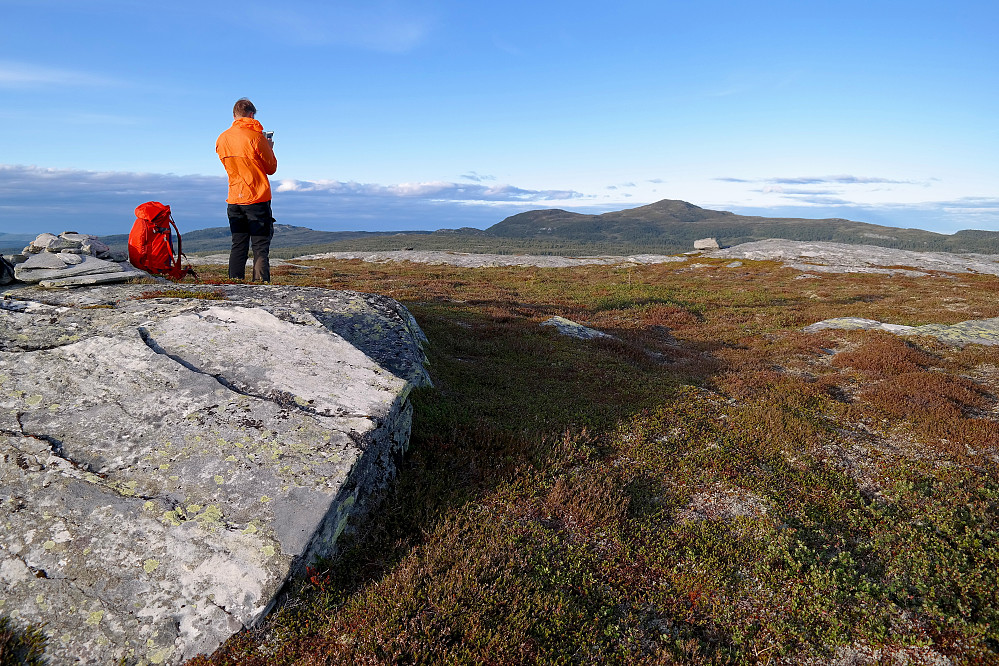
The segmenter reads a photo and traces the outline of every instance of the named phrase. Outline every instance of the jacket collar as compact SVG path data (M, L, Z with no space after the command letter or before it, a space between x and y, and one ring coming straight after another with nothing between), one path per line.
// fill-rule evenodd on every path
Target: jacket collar
M234 119L232 126L252 130L259 132L263 131L262 124L254 118L244 117Z

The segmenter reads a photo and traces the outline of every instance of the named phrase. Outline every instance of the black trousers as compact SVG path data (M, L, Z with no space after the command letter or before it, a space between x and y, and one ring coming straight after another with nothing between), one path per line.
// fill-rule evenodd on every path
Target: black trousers
M242 205L234 204L227 204L227 211L232 239L228 270L229 278L241 280L245 279L245 267L251 243L253 252L253 281L270 282L269 248L274 232L274 221L270 201Z

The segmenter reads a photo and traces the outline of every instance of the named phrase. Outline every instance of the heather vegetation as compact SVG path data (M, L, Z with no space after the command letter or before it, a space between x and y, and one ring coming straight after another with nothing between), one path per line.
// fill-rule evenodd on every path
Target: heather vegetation
M999 277L970 275L911 278L861 274L811 277L766 261L733 266L703 258L692 264L621 267L463 269L458 267L328 261L273 269L274 283L383 293L404 302L425 330L435 387L416 392L412 442L395 481L350 535L336 559L316 563L262 627L236 635L213 655L192 660L192 666L249 664L478 663L819 664L846 658L852 663L987 664L999 658L999 349L863 331L802 332L802 326L830 317L857 316L900 324L948 323L999 316ZM581 322L615 336L586 342L565 337L540 323L555 314ZM40 635L2 626L0 655L36 653ZM186 283L154 295L203 297ZM202 278L223 283L224 267L203 267Z
M999 348L947 346L930 338L904 339L880 332L838 331L804 334L802 326L833 316L860 316L902 324L945 323L999 316L999 277L979 276L909 278L842 274L807 280L773 263L617 267L466 269L405 264L373 265L352 261L275 269L276 282L385 293L407 304L427 334L435 388L417 392L412 443L395 482L333 561L316 563L285 605L256 630L242 633L197 664L484 663L825 663L837 655L868 663L994 663L999 657L999 408ZM569 339L538 323L555 314L579 321L616 336L592 341Z

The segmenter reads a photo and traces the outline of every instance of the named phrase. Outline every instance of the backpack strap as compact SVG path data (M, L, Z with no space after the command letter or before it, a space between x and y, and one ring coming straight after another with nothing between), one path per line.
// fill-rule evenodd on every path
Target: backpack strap
M190 262L186 268L182 268L181 263L181 257L187 258L182 249L182 237L171 214L168 214L168 219L176 233L178 242L177 255L175 258L175 264L171 269L171 273L176 279L180 280L187 274L191 274L196 281L200 281Z

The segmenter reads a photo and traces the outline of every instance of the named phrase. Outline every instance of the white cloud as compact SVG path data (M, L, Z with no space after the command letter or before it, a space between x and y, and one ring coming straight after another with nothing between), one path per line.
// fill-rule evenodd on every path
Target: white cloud
M814 177L795 177L773 178L767 179L767 182L782 184L917 184L916 181L906 180L901 180L879 177L868 177L848 175L832 175L834 176Z
M497 177L490 175L479 174L474 171L470 171L460 176L462 179L471 180L475 182L491 181L495 181Z
M432 14L428 9L419 7L417 3L404 3L391 0L372 0L365 3L332 3L316 1L296 3L294 7L272 3L252 2L242 7L244 27L264 29L270 37L277 35L287 41L307 46L338 45L388 53L405 53L417 47L427 39L434 25ZM240 16L230 16L237 21Z
M75 70L49 67L14 61L0 61L0 87L9 88L59 86L99 87L117 85L117 82L112 79Z
M134 219L134 207L152 199L171 205L176 221L182 230L225 225L226 178L218 176L184 175L51 169L32 166L0 165L0 219L4 220L3 233L59 232L70 229L97 234L127 233ZM392 184L388 185L325 180L321 181L285 180L273 182L275 216L280 222L324 229L362 230L427 229L467 226L485 228L509 214L533 209L559 206L574 201L585 203L588 198L571 190L531 190L508 185L487 185L441 181Z
M354 196L375 196L405 198L422 198L431 200L477 202L506 202L563 200L582 199L585 195L569 190L529 190L507 185L485 185L440 181L386 185L326 180L311 181L283 180L276 188L279 193L324 193Z
M858 176L845 174L841 175L798 177L739 178L735 177L719 177L712 179L720 182L741 183L766 183L772 185L809 185L814 184L847 185L892 184L917 185L924 185L927 181L904 180L881 177Z

